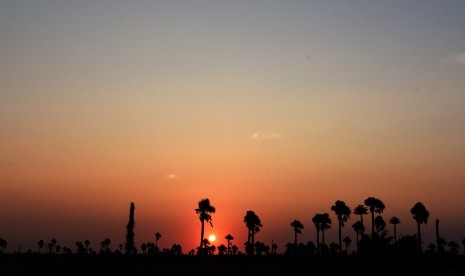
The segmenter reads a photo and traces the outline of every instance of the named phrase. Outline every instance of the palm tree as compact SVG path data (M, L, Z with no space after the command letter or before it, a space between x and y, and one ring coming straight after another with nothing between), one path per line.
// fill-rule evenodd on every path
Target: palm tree
M39 255L41 252L41 250L45 245L44 239L43 241L42 239L37 242L37 243L39 247Z
M85 240L84 242L86 253L91 253L89 251L90 241L89 240Z
M317 214L312 218L312 222L314 223L316 230L317 236L317 240L316 238L317 244L316 243L317 249L318 252L320 247L319 234L321 230L320 227L320 222L322 214Z
M419 249L420 253L422 251L422 247L421 242L422 244L421 236L420 225L423 224L427 224L427 223L429 216L429 212L426 208L421 202L417 202L411 209L410 211L413 216L414 220L417 222L418 242Z
M159 241L162 236L159 232L158 232L154 234L155 236L155 246L158 247L157 242L158 244L158 239Z
M231 242L234 238L231 234L227 234L225 237L225 238L227 241L227 253L228 255L231 254Z
M297 234L301 234L302 233L302 229L304 229L304 225L298 220L293 220L295 221L291 222L290 226L294 228L293 229L295 234L295 243L294 243L297 248Z
M347 255L348 253L348 248L350 245L352 241L350 238L351 237L346 236L343 240L343 241L345 245L345 251Z
M363 225L363 215L364 215L368 214L368 210L366 206L361 204L359 205L358 206L354 208L353 213L356 215L360 215L360 221ZM362 233L363 235L363 232Z
M260 229L262 226L260 219L256 214L254 211L250 210L248 211L247 211L243 221L248 229L248 239L246 245L246 250L248 255L253 256L254 254L254 248L255 244L254 237L256 233L260 231Z
M360 221L356 221L352 226L353 228L356 233L356 242L357 252L359 249L359 235L362 236L365 229L363 223Z
M397 244L397 224L400 224L401 222L399 218L395 216L394 216L390 218L389 223L393 225L394 235L394 243Z
M380 236L380 232L384 231L386 226L386 223L382 217L383 216L378 215L377 217L376 215L374 222L376 233L378 237Z
M351 209L346 205L344 201L339 200L338 199L332 207L331 205L331 210L334 211L337 217L338 221L338 228L339 248L339 252L342 252L342 228L350 217L351 211Z
M379 199L374 197L368 197L364 202L365 205L368 206L371 214L371 221L372 231L371 235L373 236L375 231L374 222L375 217L374 214L375 213L381 214L385 208L385 206L383 202Z
M198 252L202 252L203 248L204 232L204 221L208 222L213 228L211 214L216 212L214 211L216 211L215 207L211 205L209 200L210 199L206 198L201 200L198 203L198 208L194 210L199 216L199 218L201 222L201 228L200 247L200 251Z

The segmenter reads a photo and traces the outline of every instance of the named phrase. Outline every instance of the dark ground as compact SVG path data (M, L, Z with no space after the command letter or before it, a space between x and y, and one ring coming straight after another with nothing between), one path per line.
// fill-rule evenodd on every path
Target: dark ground
M346 256L334 257L286 256L281 255L249 258L245 256L212 256L208 257L188 256L115 256L89 255L85 256L71 255L53 255L23 254L19 255L3 254L0 258L0 276L33 275L133 275L248 275L258 276L263 275L271 276L276 275L313 275L317 276L348 275L388 275L392 276L403 275L450 275L465 276L465 256L448 256L384 257L350 257Z

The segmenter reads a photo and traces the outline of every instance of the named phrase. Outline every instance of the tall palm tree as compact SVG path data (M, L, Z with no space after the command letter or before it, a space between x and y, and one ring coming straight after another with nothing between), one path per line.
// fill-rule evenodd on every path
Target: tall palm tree
M301 234L302 233L302 229L304 229L304 225L298 220L294 220L290 225L293 229L295 234L295 243L294 243L297 248L297 234Z
M367 197L369 198L365 199L364 204L369 207L369 210L371 214L371 225L372 231L371 235L373 236L375 231L374 221L375 217L374 214L376 213L380 215L383 211L384 211L385 207L384 203L379 199L374 197Z
M231 254L231 242L234 238L231 234L227 234L225 237L225 238L227 241L227 253L228 255Z
M158 232L154 234L155 236L155 246L158 247L158 243L157 245L159 239L163 236Z
M418 242L419 250L421 253L422 249L422 244L420 226L422 224L427 224L427 223L429 216L429 212L426 208L421 202L417 202L411 209L410 211L413 216L414 220L417 222Z
M356 244L357 252L359 249L359 236L363 235L364 229L365 229L363 223L360 221L356 221L352 226L354 230L356 233Z
M211 214L216 212L214 211L216 211L215 207L211 205L209 200L210 199L206 198L201 200L198 203L198 208L195 209L196 214L198 214L201 222L201 228L200 247L200 251L198 252L202 252L203 248L204 232L204 221L208 222L213 228Z
M331 210L334 211L337 217L338 221L338 228L339 248L339 252L342 252L342 228L350 217L351 211L351 209L346 205L344 201L339 200L338 199L332 207L331 205Z
M321 218L322 214L317 214L312 218L312 222L314 223L316 230L317 237L316 242L317 242L316 247L317 245L317 250L319 253L320 243L320 238L319 240L320 235L319 235L321 230L320 227L320 216Z
M361 204L359 205L358 206L354 208L353 212L355 215L359 215L360 217L360 221L363 225L363 215L369 214L368 213L368 208L364 205Z
M394 243L397 244L397 224L400 224L401 222L399 218L395 216L394 216L390 218L389 223L393 225L394 235Z
M331 228L331 224L332 222L330 218L328 213L322 213L320 219L320 226L319 226L322 233L322 244L325 244L325 231Z
M247 211L243 221L248 229L248 239L246 245L246 250L248 254L248 255L253 256L254 254L254 248L255 244L254 237L256 233L260 231L260 229L262 226L260 219L256 214L254 211L250 210L248 211Z

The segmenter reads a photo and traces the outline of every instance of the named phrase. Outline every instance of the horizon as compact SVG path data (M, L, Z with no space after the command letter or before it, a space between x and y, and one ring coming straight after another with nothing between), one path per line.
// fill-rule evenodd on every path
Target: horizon
M465 1L393 1L378 3L363 1L238 1L132 1L114 0L67 2L53 1L4 1L0 3L0 184L0 237L8 241L7 252L37 248L37 241L54 239L73 248L76 241L89 240L96 244L108 237L113 248L124 241L130 201L135 203L135 245L154 240L154 233L161 232L160 248L181 244L184 252L197 248L200 237L200 221L194 210L201 198L208 198L218 211L212 215L213 228L206 224L205 235L217 235L216 245L225 243L224 236L231 233L241 251L248 234L243 220L246 210L256 211L264 226L255 239L269 245L273 239L281 253L294 236L290 223L297 218L305 227L298 240L315 242L316 232L311 220L314 214L328 212L333 222L326 242L337 241L337 221L330 208L336 200L344 201L352 209L372 195L387 204L382 218L399 217L398 235L414 235L417 229L409 210L417 202L422 202L430 212L429 223L421 226L425 246L434 241L434 221L439 218L441 237L460 244L465 235L465 146L465 35ZM357 219L353 214L342 232L354 241L355 233L350 225Z

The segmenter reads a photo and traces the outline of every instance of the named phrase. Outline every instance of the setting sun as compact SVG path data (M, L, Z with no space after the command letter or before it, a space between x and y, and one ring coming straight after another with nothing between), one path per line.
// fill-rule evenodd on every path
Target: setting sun
M209 235L208 239L210 242L214 242L216 240L216 236L214 234L210 234L212 235Z

